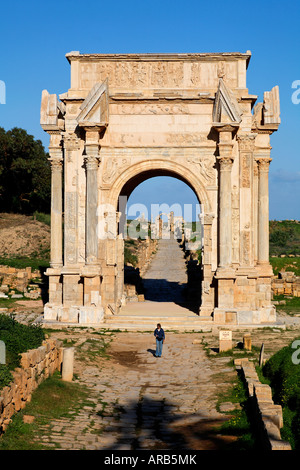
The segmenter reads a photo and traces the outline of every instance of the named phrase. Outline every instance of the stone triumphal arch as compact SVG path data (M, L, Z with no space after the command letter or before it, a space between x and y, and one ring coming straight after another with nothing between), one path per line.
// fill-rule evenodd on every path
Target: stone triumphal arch
M51 267L46 271L49 278L49 299L44 312L45 321L100 325L111 310L117 315L123 293L123 239L118 228L122 214L119 205L119 195L129 194L139 183L152 176L163 175L175 176L185 182L193 189L201 204L203 231L203 258L202 303L198 315L217 324L261 324L275 321L276 313L271 303L271 283L272 271L269 261L269 214L268 173L270 162L270 136L280 124L278 86L264 93L263 102L256 104L257 96L249 94L246 84L246 74L251 55L250 51L243 53L155 54L106 55L71 52L66 55L71 67L71 86L67 92L58 96L42 91L41 126L50 136L49 152L52 172L51 231Z

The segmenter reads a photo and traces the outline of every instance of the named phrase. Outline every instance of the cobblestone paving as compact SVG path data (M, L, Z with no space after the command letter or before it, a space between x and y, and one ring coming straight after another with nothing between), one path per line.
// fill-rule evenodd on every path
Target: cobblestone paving
M194 333L166 332L166 342L163 346L163 358L155 358L153 354L155 346L153 332L103 332L100 348L103 340L111 343L108 350L109 359L95 355L89 360L89 345L93 343L93 354L97 348L97 332L87 329L73 329L66 331L53 331L52 335L60 339L68 338L75 347L74 377L76 382L88 388L88 401L76 412L44 424L38 430L35 443L51 449L96 450L149 450L158 449L223 450L227 443L233 441L234 437L222 436L217 429L228 416L217 411L216 406L219 394L227 390L232 380L236 378L236 372L229 362L230 358L220 356L216 353L208 358L201 340L213 351L218 345L218 332ZM293 326L289 323L287 328L282 330L278 328L258 329L251 332L253 345L260 346L264 341L266 354L266 358L300 335L299 325L295 322ZM23 323L31 323L39 320L41 314L37 311L32 313L19 312L15 317ZM233 344L242 341L243 331L233 331Z
M66 332L53 331L53 335L61 339L69 337L75 343L75 359L74 376L77 382L88 388L88 402L77 412L44 424L39 430L36 442L50 449L100 450L169 449L213 450L221 448L234 438L221 435L217 429L228 416L218 412L216 406L219 394L227 390L232 380L236 378L236 371L229 364L229 358L216 355L208 357L201 343L204 333L184 333L166 332L166 342L163 347L163 358L154 358L155 345L153 332L106 332L105 339L111 341L108 352L109 359L95 355L92 361L88 356L89 341L97 343L95 331L75 328ZM184 257L176 240L160 240L159 250L145 276L145 287L148 300L176 302L181 301L186 278ZM291 318L283 314L282 321L286 323L288 329L253 330L253 344L260 346L264 341L268 355L286 344L299 333L299 318ZM42 307L27 311L21 307L16 315L16 320L27 324L38 323L42 318ZM205 334L205 341L209 342L211 348L218 347L218 331ZM235 341L242 341L243 331L234 331Z
M184 301L184 291L187 281L186 265L183 252L178 242L173 238L168 239L161 239L159 240L156 254L152 260L150 265L143 277L143 282L145 290L145 299L154 301L173 302L180 302Z
M110 350L111 359L101 359L98 364L85 367L79 362L75 361L75 373L78 381L88 387L90 406L85 406L78 415L53 421L44 426L40 431L40 442L51 448L99 450L168 449L214 449L227 438L218 435L213 428L224 420L224 414L216 412L216 400L221 389L235 374L234 368L227 366L228 358L220 358L213 366L200 344L193 344L193 340L200 335L167 333L167 342L163 345L163 358L155 358L153 354L154 342L151 334L141 333L115 333ZM213 379L216 373L225 375L222 381Z

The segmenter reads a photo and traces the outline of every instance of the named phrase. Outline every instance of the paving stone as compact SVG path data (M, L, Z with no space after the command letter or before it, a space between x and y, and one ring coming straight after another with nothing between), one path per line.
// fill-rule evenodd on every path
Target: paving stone
M165 349L165 367L157 369L157 362L147 363L147 335L143 333L121 333L114 343L114 354L110 360L99 360L98 367L82 366L75 361L75 371L78 382L83 384L90 383L90 392L89 401L95 406L84 406L75 418L71 416L53 420L39 435L39 439L45 446L72 449L100 450L105 449L129 450L135 448L147 449L158 448L164 449L173 448L182 444L182 433L187 425L182 419L192 420L190 425L195 425L204 418L208 420L221 416L216 410L216 402L219 390L219 384L213 380L214 373L225 366L222 363L214 369L201 346L196 350L192 343L195 336L183 334L179 337L176 333L166 333L171 352L178 348L177 343L180 338L185 354L172 355ZM118 360L118 353L131 345L136 351L137 362L136 367ZM195 437L190 443L191 449L199 438ZM177 423L176 430L172 430L172 423ZM102 417L103 402L107 403Z

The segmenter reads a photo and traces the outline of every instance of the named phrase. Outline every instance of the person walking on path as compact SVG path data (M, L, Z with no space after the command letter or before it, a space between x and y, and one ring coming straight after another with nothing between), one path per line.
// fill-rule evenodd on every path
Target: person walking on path
M159 323L158 322L157 327L154 332L154 335L156 339L156 351L155 356L157 357L161 357L162 353L163 344L165 339L165 335L164 331L161 327L161 324Z

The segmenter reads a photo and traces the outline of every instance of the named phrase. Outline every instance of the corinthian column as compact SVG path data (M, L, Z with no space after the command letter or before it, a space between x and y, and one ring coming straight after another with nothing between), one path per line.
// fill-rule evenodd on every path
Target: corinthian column
M231 172L233 161L231 158L225 157L219 157L220 169L220 204L219 215L220 219L219 230L219 267L230 267L232 260L232 222L231 199Z
M51 255L50 264L52 268L57 268L62 267L63 263L62 256L62 161L63 163L62 154L62 148L57 148L49 147L50 156L49 160L51 164Z
M218 161L220 166L219 179L219 268L229 268L232 262L232 219L231 196L232 189L231 186L231 174L233 162L232 149L233 149L232 132L223 130L219 130L220 140L218 145L219 151Z
M272 159L267 157L262 157L256 159L258 166L258 264L269 264L269 187L268 180L269 166Z
M98 147L86 149L88 153L85 159L86 173L86 264L89 265L97 263L97 209L98 197L97 174L98 166L99 164Z

